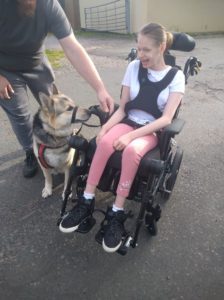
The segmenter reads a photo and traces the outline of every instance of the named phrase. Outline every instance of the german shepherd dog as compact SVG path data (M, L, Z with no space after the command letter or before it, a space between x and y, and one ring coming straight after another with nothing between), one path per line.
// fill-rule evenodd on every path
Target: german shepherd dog
M81 125L81 123L89 119L90 115L89 111L87 109L83 109L76 106L72 100L65 95L58 92L56 86L54 86L53 95L48 96L42 93L39 94L40 104L40 108L34 117L33 128L34 152L45 178L45 185L42 191L42 197L45 198L52 195L52 174L60 173L64 173L64 188L62 196L63 198L69 176L69 170L73 161L75 149L69 147L68 142L69 138L78 131L77 124Z

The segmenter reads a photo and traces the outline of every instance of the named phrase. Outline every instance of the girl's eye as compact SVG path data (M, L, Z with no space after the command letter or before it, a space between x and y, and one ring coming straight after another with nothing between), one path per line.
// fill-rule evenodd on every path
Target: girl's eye
M151 49L148 49L144 48L142 49L138 49L137 48L138 52L143 52L147 53L151 52Z

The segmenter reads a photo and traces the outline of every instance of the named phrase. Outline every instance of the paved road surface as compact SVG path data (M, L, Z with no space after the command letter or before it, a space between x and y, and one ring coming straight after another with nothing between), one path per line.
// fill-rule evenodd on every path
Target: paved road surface
M224 84L224 58L223 54L224 44L224 36L197 38L197 46L193 53L177 53L179 64L183 63L189 55L196 55L203 63L202 71L198 76L190 79L187 89L184 104L180 115L186 120L186 126L177 140L184 150L184 158L176 185L171 200L164 205L162 218L159 223L159 233L157 237L150 238L144 230L141 231L139 245L135 250L131 249L125 257L116 254L112 255L106 254L94 240L97 226L87 235L73 234L64 235L59 232L56 223L60 208L60 177L55 178L55 195L46 200L41 199L41 190L43 186L43 177L40 171L34 179L26 180L21 175L23 154L13 135L5 115L0 110L0 130L1 134L0 155L0 181L1 199L0 222L1 226L0 255L0 299L15 300L59 300L85 299L98 300L110 299L145 300L224 300L224 263L224 188L223 184L224 164ZM118 100L121 80L127 64L124 59L130 48L134 45L134 41L111 39L85 39L80 39L91 55L111 94ZM64 66L56 71L56 81L60 89L85 107L97 101L95 95L82 79L74 72L66 61ZM103 201L106 196L100 192L98 205L103 207L112 200ZM30 103L33 113L38 108L32 98ZM48 41L48 47L55 47L54 42ZM139 206L133 203L134 211ZM101 216L96 216L99 225ZM86 134L91 136L92 132L87 130Z

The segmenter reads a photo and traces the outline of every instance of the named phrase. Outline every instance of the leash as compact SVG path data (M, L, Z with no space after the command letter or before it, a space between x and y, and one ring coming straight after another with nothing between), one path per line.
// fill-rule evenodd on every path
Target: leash
M83 122L82 124L87 127L97 128L102 126L100 125L96 125L90 124Z

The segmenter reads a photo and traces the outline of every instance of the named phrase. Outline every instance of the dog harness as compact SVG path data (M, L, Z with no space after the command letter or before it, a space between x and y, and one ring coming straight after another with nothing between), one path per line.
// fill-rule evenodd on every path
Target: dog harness
M157 82L153 82L148 79L148 72L146 68L143 68L142 64L140 63L139 69L138 78L140 85L140 89L138 94L134 100L127 102L124 109L126 114L132 109L137 109L142 110L150 114L156 118L156 119L160 117L161 117L162 113L158 107L157 100L159 95L171 82L175 76L178 70L178 68L174 67L172 67L164 77L163 79Z
M38 158L41 164L44 168L49 169L49 168L52 169L53 167L48 164L44 158L44 153L47 148L51 148L43 144L40 144L38 148Z

